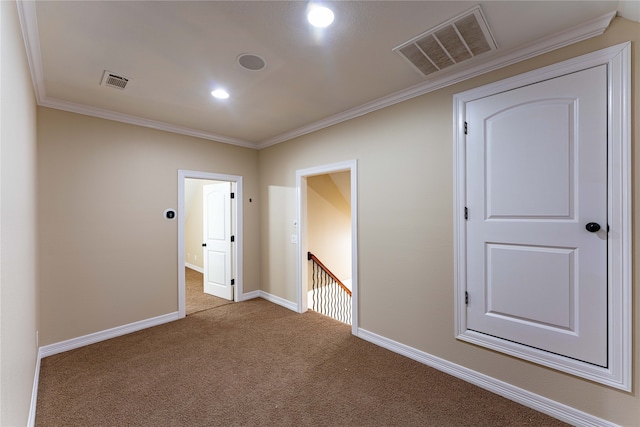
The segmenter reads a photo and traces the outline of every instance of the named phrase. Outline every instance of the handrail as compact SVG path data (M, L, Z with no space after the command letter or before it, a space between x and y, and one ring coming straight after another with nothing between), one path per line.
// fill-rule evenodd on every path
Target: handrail
M312 260L327 274L350 296L352 296L352 291L348 288L328 269L315 255L308 251L308 260Z

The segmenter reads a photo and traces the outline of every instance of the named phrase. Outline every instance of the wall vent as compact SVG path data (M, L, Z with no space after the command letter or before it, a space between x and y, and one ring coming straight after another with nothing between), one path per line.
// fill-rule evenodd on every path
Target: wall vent
M130 79L105 70L103 76L102 80L101 85L108 87L124 90L130 80Z
M479 4L473 8L402 44L392 49L411 64L421 75L426 76L484 53L497 49L497 45L490 30Z

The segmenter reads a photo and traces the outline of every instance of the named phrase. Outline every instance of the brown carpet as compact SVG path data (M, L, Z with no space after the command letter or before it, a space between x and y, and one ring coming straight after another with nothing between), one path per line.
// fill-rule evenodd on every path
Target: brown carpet
M566 424L404 357L352 336L349 326L313 312L298 314L259 298L202 311L177 321L45 358L41 365L36 421L36 426L561 426Z
M215 296L204 293L203 280L203 274L189 268L185 268L185 305L186 315L190 315L195 313L231 303L233 302Z

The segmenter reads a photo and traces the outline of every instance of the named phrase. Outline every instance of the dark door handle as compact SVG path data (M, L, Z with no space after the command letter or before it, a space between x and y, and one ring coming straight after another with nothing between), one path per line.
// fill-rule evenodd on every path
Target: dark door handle
M205 247L208 245L205 243L203 243L202 246ZM596 223L596 225L597 225L597 224ZM599 226L598 225L598 227L599 227Z
M593 233L598 231L602 228L601 227L598 223L593 222L589 222L591 223L586 224L585 229L586 227L586 230Z

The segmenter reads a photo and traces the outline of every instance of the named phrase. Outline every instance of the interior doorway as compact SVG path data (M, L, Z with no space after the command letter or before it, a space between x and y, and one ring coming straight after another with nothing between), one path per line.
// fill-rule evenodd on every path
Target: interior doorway
M309 293L311 289L311 267L307 257L310 252L319 257L324 257L328 268L333 269L341 281L344 279L351 291L351 317L352 333L356 335L358 325L357 306L358 297L357 286L357 179L356 161L352 160L303 170L297 170L296 181L298 197L297 235L295 237L299 243L298 260L298 312L304 312L310 309ZM347 218L343 218L346 212Z
M179 316L184 317L187 313L187 284L192 291L194 280L201 281L203 294L209 284L209 294L212 289L224 293L223 298L233 301L241 301L242 291L242 177L238 176L204 172L180 170L178 178L178 306ZM215 209L224 209L224 221L212 222L206 212ZM229 195L207 192L207 188L229 188ZM210 243L217 246L212 250L204 245ZM220 244L225 247L224 252L219 248ZM212 195L208 201L207 194ZM216 303L211 306L221 305Z

